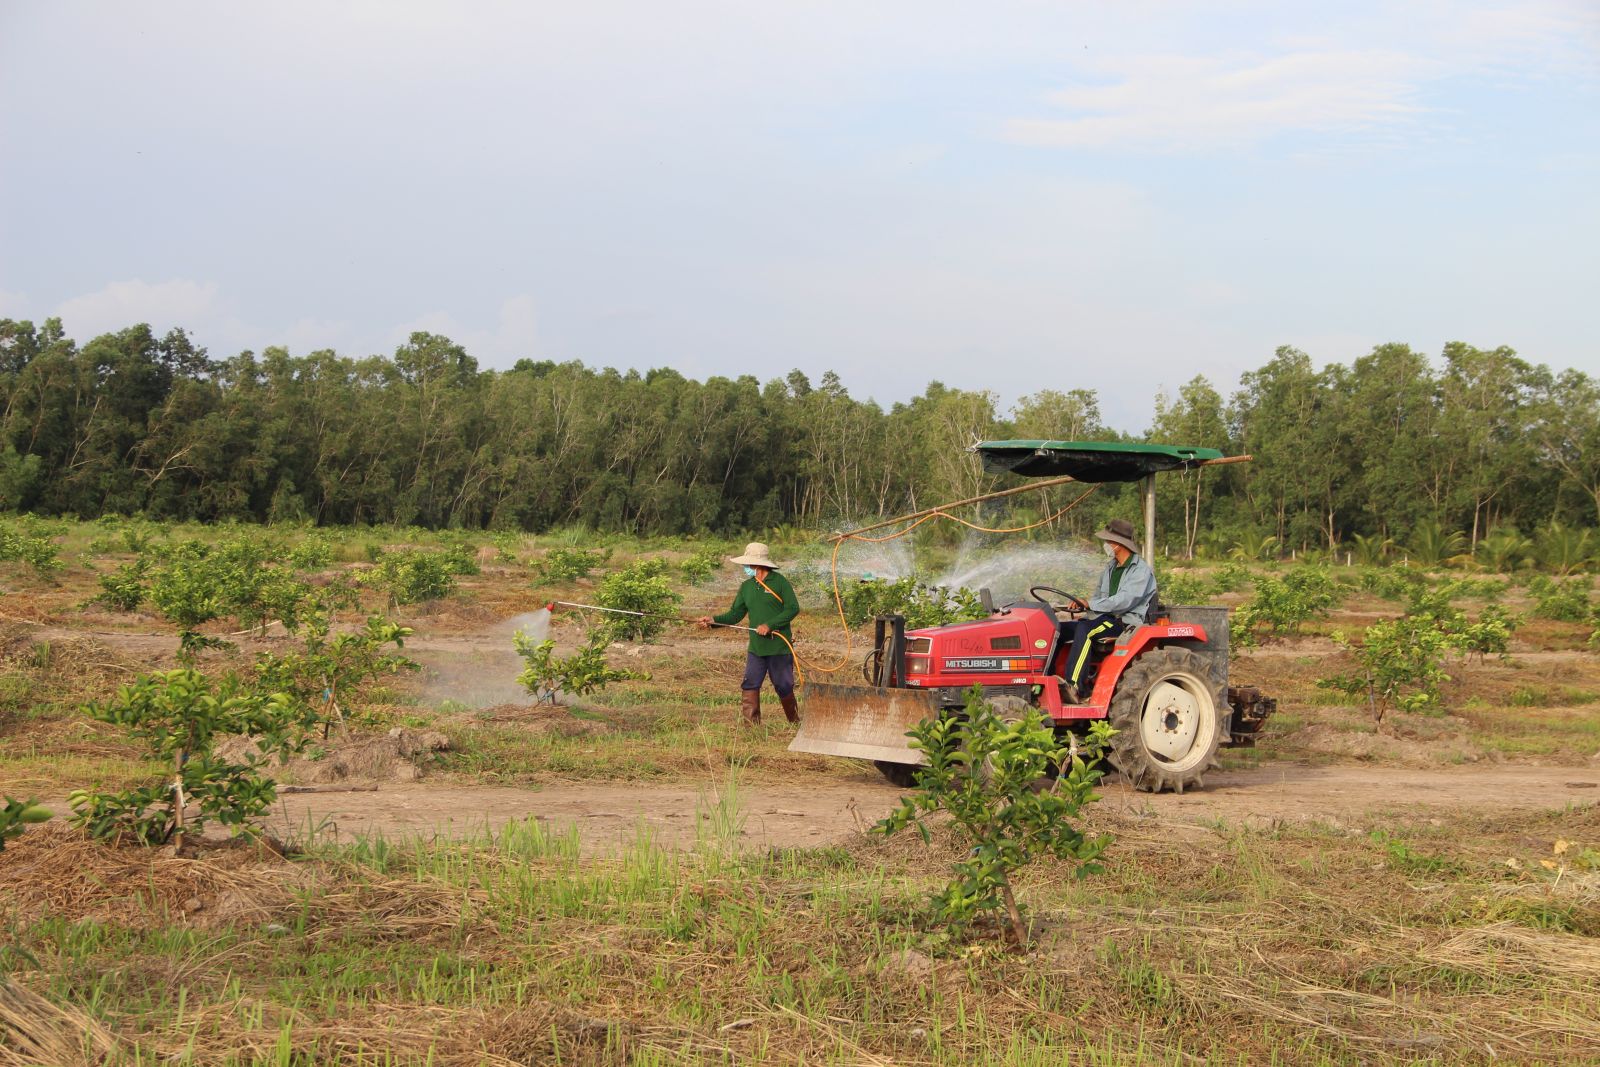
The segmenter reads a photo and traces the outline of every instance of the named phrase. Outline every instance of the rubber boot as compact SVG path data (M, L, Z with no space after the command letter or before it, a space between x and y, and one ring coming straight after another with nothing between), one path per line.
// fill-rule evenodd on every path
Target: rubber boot
M788 722L792 724L800 723L800 718L796 696L791 693L787 695L779 695L780 702Z
M761 719L759 690L741 690L741 710L743 714L743 722L746 727L753 727L759 725Z

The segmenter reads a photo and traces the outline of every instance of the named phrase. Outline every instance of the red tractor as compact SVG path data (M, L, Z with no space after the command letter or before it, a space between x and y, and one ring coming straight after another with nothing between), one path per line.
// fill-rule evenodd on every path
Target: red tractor
M1108 718L1115 729L1109 761L1137 789L1153 792L1199 788L1221 745L1249 745L1277 704L1255 689L1228 686L1228 608L1166 606L1157 601L1148 623L1095 643L1085 672L1093 687L1087 701L1077 701L1064 679L1073 621L1088 609L1085 597L1047 586L1034 586L1026 599L996 606L983 590L986 620L906 631L901 616L878 617L873 649L865 661L866 686L805 683L802 724L790 750L869 759L895 785L910 786L923 759L905 735L913 723L965 704L967 690L977 684L1002 716L1018 715L1029 705L1037 706L1061 734L1085 731L1090 722ZM1145 480L1146 545L1153 539L1153 476L1158 471L1190 468L1224 460L1216 450L1091 442L1006 441L976 446L989 469L1091 482Z

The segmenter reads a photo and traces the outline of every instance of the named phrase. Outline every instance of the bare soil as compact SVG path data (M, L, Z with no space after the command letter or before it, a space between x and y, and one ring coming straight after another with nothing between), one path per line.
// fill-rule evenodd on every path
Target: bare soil
M1594 805L1600 800L1600 767L1485 766L1457 769L1422 769L1341 765L1320 767L1282 763L1266 768L1215 773L1202 791L1182 795L1138 793L1113 775L1102 788L1102 806L1118 813L1177 825L1214 821L1255 826L1315 822L1355 827L1379 822L1390 813L1535 811ZM692 845L718 797L716 784L671 786L576 782L547 784L537 789L424 783L384 785L373 792L296 793L281 798L276 830L301 836L309 829L338 838L369 834L455 836L500 826L512 819L538 818L557 830L577 825L587 848L599 849L635 839L642 825L665 845ZM804 785L741 784L738 799L746 817L740 841L754 847L812 846L839 843L858 834L894 809L903 793L866 770L858 779L814 781Z

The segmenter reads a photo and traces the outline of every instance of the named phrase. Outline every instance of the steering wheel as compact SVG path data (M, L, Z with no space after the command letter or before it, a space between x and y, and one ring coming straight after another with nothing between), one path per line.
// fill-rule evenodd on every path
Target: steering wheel
M1079 597L1053 587L1040 585L1029 588L1029 593L1033 598L1042 601L1048 602L1041 592L1054 594L1064 599L1067 610L1077 613L1084 613L1090 610L1087 602Z

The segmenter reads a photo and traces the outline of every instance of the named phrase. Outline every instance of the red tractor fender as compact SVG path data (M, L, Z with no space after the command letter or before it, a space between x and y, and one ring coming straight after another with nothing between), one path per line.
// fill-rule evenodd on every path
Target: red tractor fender
M1148 646L1172 643L1204 643L1208 638L1203 626L1191 623L1162 623L1141 626L1124 642L1119 640L1113 650L1103 660L1088 704L1078 707L1065 707L1062 718L1085 719L1100 719L1105 718L1121 676L1126 669Z

